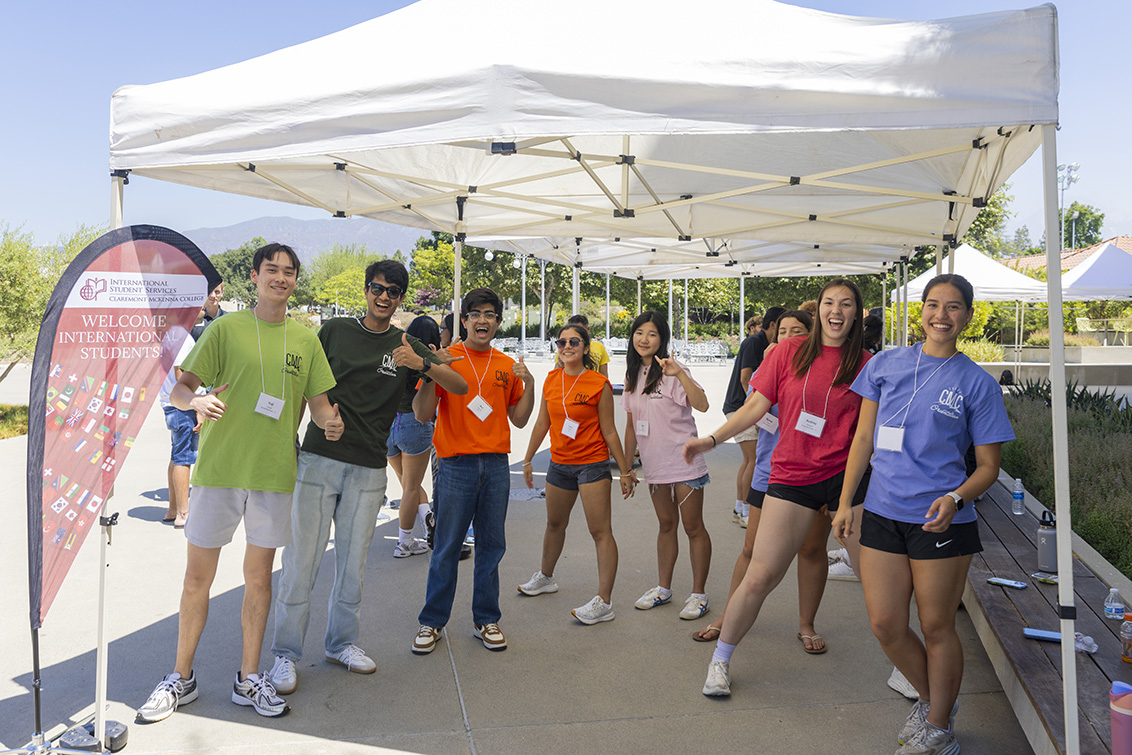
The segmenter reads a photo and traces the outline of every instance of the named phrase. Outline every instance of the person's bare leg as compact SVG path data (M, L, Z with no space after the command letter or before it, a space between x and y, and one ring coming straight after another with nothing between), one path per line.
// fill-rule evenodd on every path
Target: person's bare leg
M761 509L751 505L749 516L749 521L742 549L735 563L728 595L728 603L741 582L751 562L754 541L758 530L761 517ZM710 639L711 630L720 631L726 614L726 603L723 612L710 624L697 632L698 636L702 639Z
M972 555L952 558L910 561L918 614L926 648L926 667L930 696L925 698L934 701L927 716L929 722L942 729L948 729L950 712L959 692L963 674L964 661L961 643L955 627L955 621Z
M679 550L677 529L680 517L677 505L673 498L672 486L667 484L650 486L651 497L658 522L657 549L658 569L658 586L671 590L673 573Z
M703 511L704 489L693 489L685 485L679 484L674 487L674 498L678 505L680 518L689 541L689 553L692 567L693 583L692 593L706 594L706 581L709 573L712 550L711 540L703 521Z
M410 456L404 453L399 455L401 470L399 476L403 490L399 511L399 527L404 530L412 530L415 525L419 504L428 501L421 486L425 472L429 469L430 456L427 452L414 456Z
M259 663L267 620L271 605L272 586L271 579L276 548L263 548L249 543L246 547L243 569L244 577L244 595L241 616L243 635L243 649L241 665L242 678L259 671Z
M176 491L175 500L175 513L174 526L183 527L189 510L189 498L191 466L171 464L171 478L170 499L174 500L173 491Z
M164 517L165 520L173 519L177 516L178 510L177 502L176 498L177 494L175 483L174 472L175 466L172 460L170 460L167 470L168 502L167 511Z
M910 561L906 555L889 553L869 548L860 548L859 566L864 598L872 630L886 655L914 687L923 699L929 699L928 675L926 650L918 635L911 629L909 621L913 581Z
M189 678L192 672L193 662L200 637L207 620L209 608L209 594L216 572L220 548L201 548L188 542L186 564L178 620L178 635L176 661L174 670L184 678Z
M753 626L767 596L781 581L811 528L815 512L805 507L767 495L764 501L759 530L755 540L751 563L742 581L730 600L725 614L719 641L736 646Z
M816 517L804 543L798 553L797 572L799 603L799 634L806 636L816 636L815 622L828 577L828 538L831 531L831 520L823 509ZM814 650L819 650L824 647L824 639L818 638L807 645Z
M552 576L563 549L571 512L578 495L578 491L566 490L547 483L546 492L547 525L544 534L541 565L543 575Z
M756 451L757 441L752 440L738 442L743 456L737 476L736 500L746 501L749 490L750 491L756 463Z
M590 533L595 543L597 554L598 575L599 581L598 594L607 604L612 604L611 596L618 566L618 549L612 532L611 519L611 478L579 485L583 507Z

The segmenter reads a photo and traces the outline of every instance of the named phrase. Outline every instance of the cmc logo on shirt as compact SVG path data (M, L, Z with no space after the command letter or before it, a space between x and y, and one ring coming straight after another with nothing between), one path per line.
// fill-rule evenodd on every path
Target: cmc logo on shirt
M590 394L578 393L574 397L572 403L574 405L583 405L587 404L590 398Z
M962 413L963 397L958 388L945 388L941 393L937 401L930 409L953 419L958 419Z
M497 369L495 373L495 379L494 386L505 389L509 388L510 374L507 370Z
M301 374L301 369L302 357L300 354L288 352L285 359L285 371L292 376L297 376Z

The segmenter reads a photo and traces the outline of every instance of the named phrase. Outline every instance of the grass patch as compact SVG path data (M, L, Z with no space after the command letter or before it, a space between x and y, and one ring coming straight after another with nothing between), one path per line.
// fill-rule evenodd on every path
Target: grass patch
M1132 432L1124 420L1126 408L1113 406L1107 411L1098 411L1103 396L1071 387L1068 414L1068 435L1071 511L1074 531L1124 574L1132 579ZM1052 419L1048 404L1036 390L1006 396L1006 406L1017 440L1003 445L1002 468L1012 477L1021 477L1028 490L1051 510L1055 500L1052 437Z
M5 439L27 434L29 416L27 405L0 405L0 439Z

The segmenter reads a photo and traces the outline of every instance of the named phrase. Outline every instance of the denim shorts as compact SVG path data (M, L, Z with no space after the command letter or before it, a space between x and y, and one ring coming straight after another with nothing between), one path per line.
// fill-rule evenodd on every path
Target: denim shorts
M199 434L193 431L196 424L196 415L194 411L184 411L170 405L164 408L166 424L172 435L172 443L171 462L177 466L190 466L196 463L199 438Z
M415 456L427 453L431 449L434 430L434 421L423 423L416 420L414 413L398 413L393 421L387 443L387 457L393 457L403 453L409 456Z
M546 483L565 490L578 491L579 485L591 483L612 478L608 460L586 464L573 465L550 462L546 477Z

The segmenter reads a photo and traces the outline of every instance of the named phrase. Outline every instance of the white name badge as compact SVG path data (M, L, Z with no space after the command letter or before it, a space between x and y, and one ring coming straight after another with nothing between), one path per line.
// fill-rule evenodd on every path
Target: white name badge
M796 425L796 430L813 437L820 438L827 420L804 411L801 412Z
M481 396L478 395L467 404L469 410L482 422L492 413L493 409Z
M877 437L877 449L882 450L898 452L902 452L902 446L904 434L904 427L894 427L882 426L878 428Z
M563 420L562 433L566 436L572 439L576 437L576 434L580 426L578 422L568 418Z
M255 408L255 412L276 420L280 418L285 403L283 399L261 392L259 399Z
M649 422L646 420L637 420L635 423L635 434L639 437L647 437L649 434Z
M777 433L779 425L779 421L778 417L768 412L756 423L756 426L772 434Z

